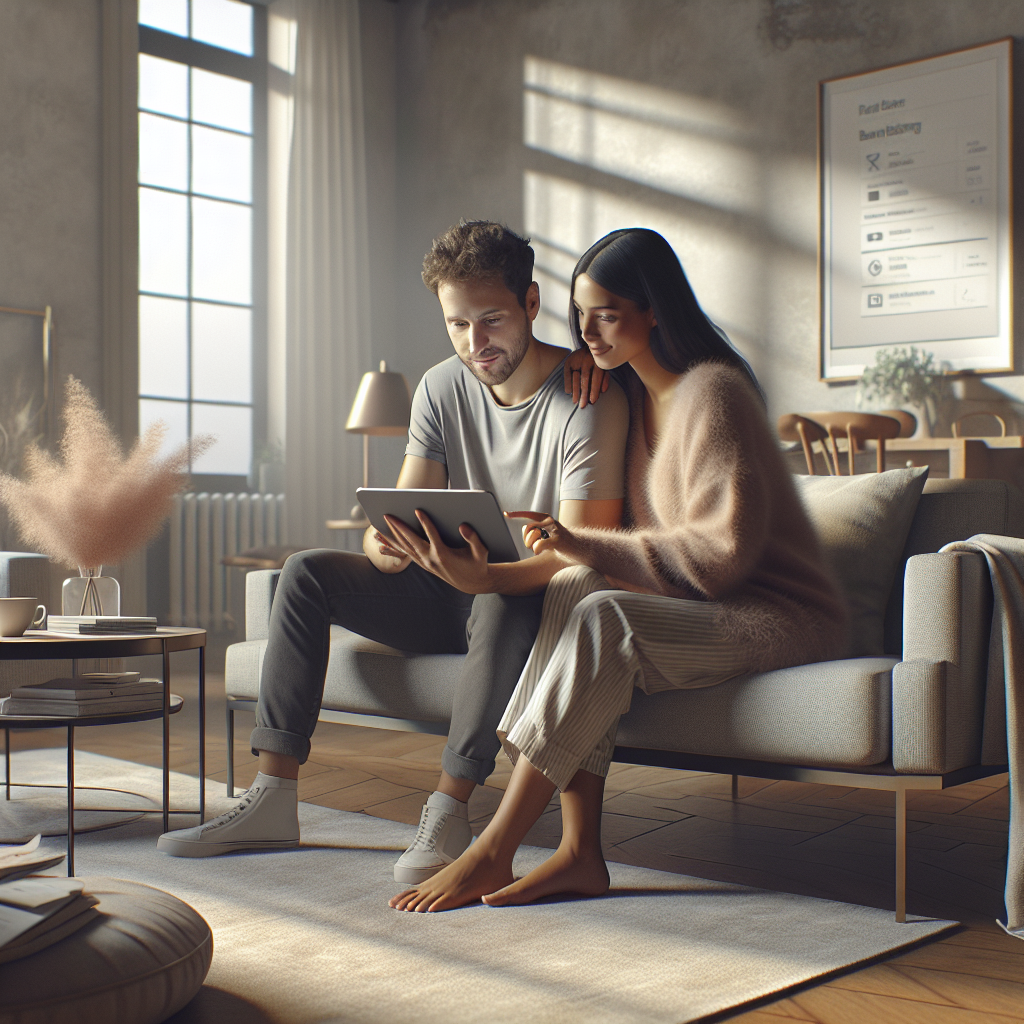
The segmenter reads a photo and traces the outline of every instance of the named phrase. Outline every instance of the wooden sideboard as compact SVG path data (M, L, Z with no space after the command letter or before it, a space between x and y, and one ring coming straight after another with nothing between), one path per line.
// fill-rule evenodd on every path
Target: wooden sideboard
M1007 481L1024 490L1024 436L1006 436L1002 437L976 437L960 438L946 437L893 439L886 442L886 469L900 468L909 464L916 466L930 465L932 477L956 479L997 479Z

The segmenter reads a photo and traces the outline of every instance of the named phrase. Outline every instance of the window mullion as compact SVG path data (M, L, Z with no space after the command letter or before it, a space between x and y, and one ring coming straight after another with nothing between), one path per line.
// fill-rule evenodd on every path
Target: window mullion
M187 393L187 435L190 442L193 435L192 401L193 397L193 268L194 264L193 243L193 147L192 94L193 72L190 66L188 76L188 127L186 143L187 154L187 296L186 337ZM191 1L188 5L189 11L189 30L191 34Z

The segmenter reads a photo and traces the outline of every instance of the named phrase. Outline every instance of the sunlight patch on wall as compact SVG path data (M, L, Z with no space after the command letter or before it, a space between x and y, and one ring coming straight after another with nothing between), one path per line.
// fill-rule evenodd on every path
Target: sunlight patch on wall
M818 179L816 161L791 154L776 153L763 160L763 187L764 205L761 215L768 233L791 250L816 266L819 224Z
M752 136L749 127L733 109L718 103L533 57L526 57L524 73L524 140L527 146L719 209L746 214L759 213L762 201L757 155L751 150Z
M603 234L625 227L647 227L661 232L675 249L706 312L747 353L751 339L759 336L762 326L759 322L761 267L758 254L739 233L592 188L563 177L526 171L524 175L524 216L526 230L537 254L537 279L541 287L542 311L535 326L536 337L554 344L569 345L567 319L571 273L580 255Z

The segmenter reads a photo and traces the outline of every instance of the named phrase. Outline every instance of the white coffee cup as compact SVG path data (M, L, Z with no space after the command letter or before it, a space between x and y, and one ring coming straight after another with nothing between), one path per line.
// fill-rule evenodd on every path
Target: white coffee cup
M36 597L9 597L0 599L0 637L21 637L28 628L40 628L45 621L47 614L46 606L37 602Z

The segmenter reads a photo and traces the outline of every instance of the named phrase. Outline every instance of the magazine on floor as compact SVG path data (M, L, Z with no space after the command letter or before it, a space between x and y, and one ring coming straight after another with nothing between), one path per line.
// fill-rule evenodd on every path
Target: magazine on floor
M22 846L0 847L0 882L10 882L60 863L65 857L64 853L55 854L51 852L39 850L41 836L37 835Z
M62 877L34 877L0 883L0 964L26 956L58 941L87 924L96 917L97 899L83 891L83 884L79 879Z

